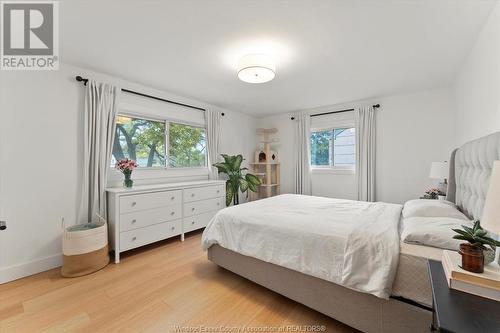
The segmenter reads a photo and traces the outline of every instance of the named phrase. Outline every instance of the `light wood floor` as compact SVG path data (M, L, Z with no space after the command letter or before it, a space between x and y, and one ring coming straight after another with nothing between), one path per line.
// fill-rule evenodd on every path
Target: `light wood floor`
M357 332L334 320L242 278L209 262L201 248L201 233L188 235L184 244L177 239L168 240L125 255L122 262L118 265L110 264L105 269L88 276L69 279L61 278L57 269L5 284L0 286L0 332L174 332L176 325L193 326L202 325L206 328L225 326L277 327L283 325L325 325L327 332Z

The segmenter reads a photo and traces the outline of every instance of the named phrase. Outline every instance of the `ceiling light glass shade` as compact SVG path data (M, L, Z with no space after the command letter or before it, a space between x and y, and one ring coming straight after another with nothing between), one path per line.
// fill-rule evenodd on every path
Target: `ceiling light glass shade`
M238 78L243 81L250 83L262 83L270 81L275 77L276 68L273 59L265 55L251 54L253 55L247 55L240 59L238 66Z

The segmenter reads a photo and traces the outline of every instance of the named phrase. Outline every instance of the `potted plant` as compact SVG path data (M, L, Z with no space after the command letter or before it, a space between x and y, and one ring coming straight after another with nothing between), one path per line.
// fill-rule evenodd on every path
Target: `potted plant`
M458 234L452 237L455 239L464 240L468 242L460 244L460 253L462 257L462 268L468 271L478 273L482 273L484 270L484 257L485 259L484 251L489 251L488 246L494 251L496 246L500 246L500 242L493 239L487 236L487 231L480 226L480 221L475 221L472 228L467 226L462 225L462 229L451 229Z
M124 175L125 176L124 181L124 187L131 188L133 185L133 180L131 179L131 175L133 171L138 165L135 161L127 158L118 161L115 165L116 169L120 170Z
M438 199L438 197L444 195L439 189L435 188L431 188L425 192L424 198L429 199Z
M244 159L241 154L232 156L224 154L221 155L225 161L213 164L218 169L218 173L226 174L228 178L226 182L226 206L229 206L233 201L233 205L239 205L239 192L244 193L248 191L256 192L258 188L257 186L261 184L261 180L256 176L250 173L244 173L248 168L241 168L241 164Z

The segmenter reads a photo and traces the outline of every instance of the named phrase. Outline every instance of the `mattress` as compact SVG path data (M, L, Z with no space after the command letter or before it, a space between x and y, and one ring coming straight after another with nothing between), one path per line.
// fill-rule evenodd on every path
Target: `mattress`
M209 222L202 236L202 243L205 250L216 244L232 251L335 283L345 287L387 299L391 296L391 288L396 272L399 253L399 241L398 228L402 205L377 202L376 203L307 196L286 194L223 209Z
M431 247L400 242L400 253L398 266L392 289L392 296L401 297L405 298L426 306L432 307L432 294L427 265L428 259L441 261L442 253L442 249Z

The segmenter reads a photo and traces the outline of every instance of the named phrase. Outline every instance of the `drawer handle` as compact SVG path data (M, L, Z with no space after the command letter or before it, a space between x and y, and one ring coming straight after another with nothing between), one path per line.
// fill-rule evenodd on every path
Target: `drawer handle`
M175 230L175 226L173 226L172 225L171 230Z
M131 205L132 207L136 206L136 202L132 202Z
M171 200L174 200L176 198L173 196L172 195Z
M169 214L171 214L171 216L175 215L175 212L173 211Z
M191 210L194 211L195 211L195 210L194 206Z
M195 195L195 193L193 193L192 192L191 197L194 197Z
M220 202L217 202L217 206L220 206Z
M217 190L216 194L217 192L217 194L220 193L220 190Z
M195 221L192 221L191 224L194 225L195 223Z
M133 238L132 236L132 241L136 241L137 238L134 236Z
M136 219L133 219L131 222L131 224L135 224L137 222Z

